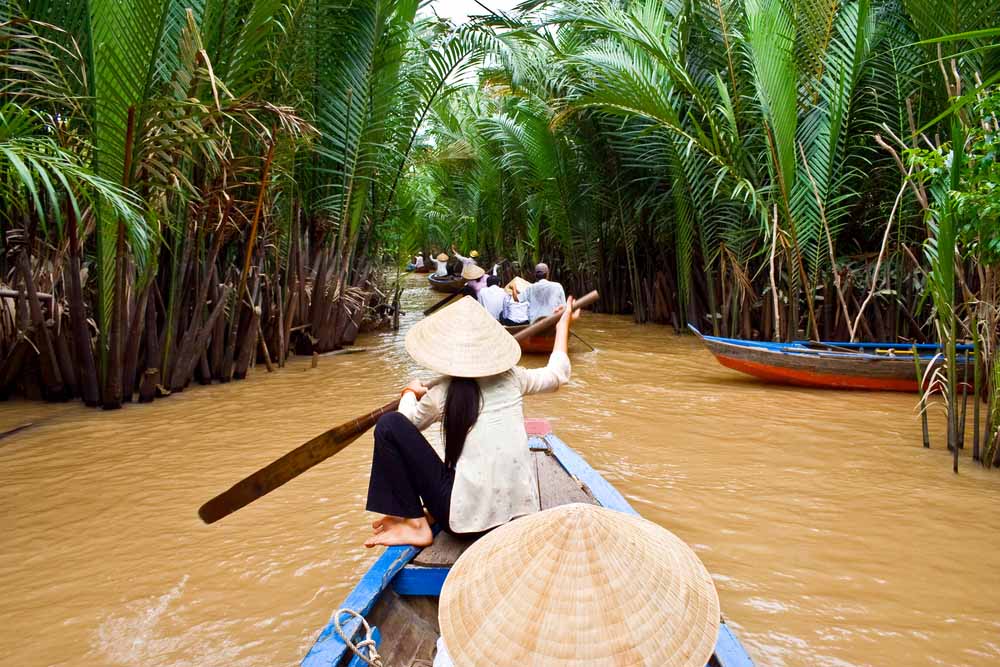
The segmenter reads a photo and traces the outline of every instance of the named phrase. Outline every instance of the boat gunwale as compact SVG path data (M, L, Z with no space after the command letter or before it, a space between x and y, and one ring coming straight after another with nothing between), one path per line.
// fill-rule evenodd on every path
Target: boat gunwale
M541 435L531 434L527 440L531 451L547 451L554 457L568 475L583 486L601 506L635 516L641 516L617 489L589 464L586 459L551 432ZM394 578L414 559L421 549L409 546L388 547L369 568L338 608L353 609L367 617L384 592L390 587ZM342 663L349 651L334 628L334 620L332 616L301 663L301 667L336 667ZM754 663L737 637L722 618L710 667L754 667ZM360 621L353 617L341 626L348 636L354 636L360 627Z
M911 352L915 345L918 352L935 350L936 354L918 354L919 359L929 361L945 353L941 346L933 343L919 343L915 344L880 342L876 343L864 342L817 341L797 340L786 342L760 341L716 336L703 333L692 324L688 324L688 329L704 341L740 348L769 351L807 356L837 355L849 358L871 358L883 360L904 360L912 362L912 354L901 358L890 354L881 354L862 351L867 349L906 352ZM959 352L973 352L973 346L969 344L958 344L955 349ZM820 345L832 348L846 348L847 352L834 349L825 350L813 346ZM855 353L852 349L860 350Z

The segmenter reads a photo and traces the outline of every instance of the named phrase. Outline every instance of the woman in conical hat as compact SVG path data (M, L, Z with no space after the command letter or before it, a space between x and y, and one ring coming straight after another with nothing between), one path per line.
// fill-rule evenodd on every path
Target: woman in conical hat
M427 514L445 530L457 534L479 535L516 517L539 510L537 480L524 426L522 395L554 391L568 381L571 369L567 351L570 325L579 315L570 299L557 326L554 347L547 366L531 370L517 366L521 352L517 341L473 298L466 296L413 326L406 336L405 349L418 364L444 376L430 388L415 380L403 390L398 411L384 415L376 424L374 453L366 508L383 515L373 523L374 532L364 545L428 545L434 540ZM443 461L420 432L439 421L446 452Z
M690 547L666 529L643 518L588 504L570 504L546 510L497 529L468 548L452 567L441 592L438 618L441 634L434 667L492 667L498 664L528 667L705 667L713 653L720 626L719 600L711 576Z

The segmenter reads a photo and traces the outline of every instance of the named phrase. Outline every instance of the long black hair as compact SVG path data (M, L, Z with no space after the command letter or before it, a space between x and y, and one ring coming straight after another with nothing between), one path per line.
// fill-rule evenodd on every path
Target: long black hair
M477 421L482 405L482 397L479 385L475 378L452 377L447 393L442 422L445 438L445 464L450 468L454 468L462 452L468 433Z

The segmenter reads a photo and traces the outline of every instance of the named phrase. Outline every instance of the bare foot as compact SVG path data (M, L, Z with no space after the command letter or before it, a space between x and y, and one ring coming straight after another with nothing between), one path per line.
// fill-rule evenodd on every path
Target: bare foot
M385 515L376 520L372 523L373 533L378 534L398 523L404 521L404 518L390 515Z
M381 532L376 528L376 533L365 542L365 546L369 548L379 545L387 546L402 545L410 545L420 547L429 546L433 541L433 534L429 525L425 518L404 519L387 524L383 523Z

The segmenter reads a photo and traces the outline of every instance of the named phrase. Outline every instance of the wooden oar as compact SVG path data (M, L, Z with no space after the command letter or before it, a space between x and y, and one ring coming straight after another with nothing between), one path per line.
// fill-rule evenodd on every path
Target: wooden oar
M448 295L435 304L428 308L423 311L423 315L426 316L431 314L440 308L453 299L457 296L460 296L461 292L455 292Z
M199 515L206 524L214 523L272 491L348 446L371 428L381 416L398 408L399 398L373 411L337 426L319 435L233 485L230 489L216 496L200 507ZM515 339L520 340L545 331L555 326L561 316L553 315L536 322L515 335ZM595 290L575 302L575 309L583 308L597 301L598 294ZM427 384L432 386L441 379L436 379Z

